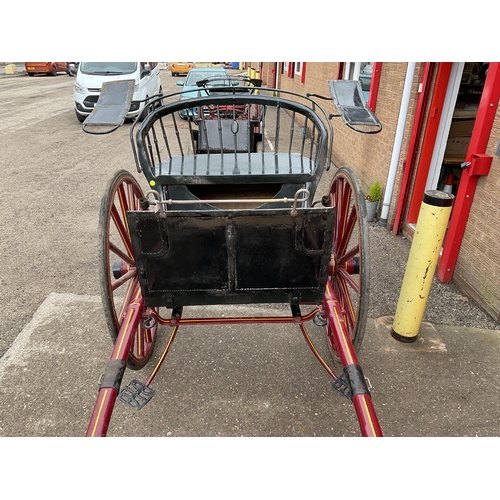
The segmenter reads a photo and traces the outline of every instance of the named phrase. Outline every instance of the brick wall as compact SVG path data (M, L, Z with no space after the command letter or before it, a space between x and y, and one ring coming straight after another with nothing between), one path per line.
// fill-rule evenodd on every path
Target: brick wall
M407 67L407 63L396 63L384 63L382 67L376 109L376 114L384 127L381 133L373 135L361 134L350 129L344 125L340 117L333 118L334 134L333 154L332 159L335 166L351 165L359 175L364 191L368 191L370 185L378 179L384 187L388 174L390 165ZM332 62L308 62L306 66L306 81L302 84L298 75L291 79L284 73L280 75L279 88L302 93L309 92L329 96L328 80L337 79L338 63ZM424 65L419 63L416 70L400 158L387 226L390 229L394 220L396 207L401 181L403 166L406 156L413 118L418 97L417 91ZM333 103L320 101L328 112L336 113Z

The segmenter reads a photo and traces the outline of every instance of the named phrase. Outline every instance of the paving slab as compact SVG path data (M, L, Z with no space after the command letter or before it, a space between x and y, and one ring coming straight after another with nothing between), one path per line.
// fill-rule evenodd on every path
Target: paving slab
M311 353L296 325L240 325L216 327L181 326L164 365L151 385L155 392L153 399L141 410L135 410L117 400L107 436L325 436L360 436L359 426L351 402L333 391L330 378ZM415 343L403 344L391 338L392 316L368 319L364 342L359 357L364 373L372 386L371 395L385 436L500 436L499 362L500 332L427 323L423 323ZM112 345L105 324L100 297L80 295L51 293L0 361L0 436L56 436L77 437L85 434L98 389L98 382L111 353ZM212 316L226 315L289 314L280 305L192 308L193 314ZM308 330L319 351L328 359L323 330L309 322ZM126 371L123 385L134 379L146 381L152 368L151 363L140 371ZM161 355L169 329L161 326L154 357Z

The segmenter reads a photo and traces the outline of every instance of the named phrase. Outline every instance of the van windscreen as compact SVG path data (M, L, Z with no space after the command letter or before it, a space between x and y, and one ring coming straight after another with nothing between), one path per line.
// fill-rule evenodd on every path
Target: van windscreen
M80 62L80 68L81 72L85 74L114 75L127 74L134 73L137 67L138 62Z

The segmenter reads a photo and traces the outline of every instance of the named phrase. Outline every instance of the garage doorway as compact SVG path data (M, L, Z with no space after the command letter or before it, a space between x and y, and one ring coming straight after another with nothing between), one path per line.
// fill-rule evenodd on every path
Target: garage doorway
M458 62L452 64L451 72L439 127L426 185L425 190L433 189L444 190L456 195L462 172L461 164L464 164L478 109L481 98L487 71L488 63L478 62Z
M439 115L439 123L432 132L429 121L417 172L414 188L406 222L411 234L415 227L419 213L423 194L426 190L435 189L445 189L456 195L462 172L461 166L465 161L468 147L474 126L489 63L477 62L456 62L454 63L441 63L443 71L439 73L431 104L431 112L429 120L434 120Z

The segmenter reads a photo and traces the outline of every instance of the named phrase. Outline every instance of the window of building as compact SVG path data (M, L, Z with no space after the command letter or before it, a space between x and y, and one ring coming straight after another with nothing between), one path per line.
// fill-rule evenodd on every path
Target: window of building
M346 80L359 80L361 84L362 90L369 107L375 112L375 107L380 76L381 63L371 62L345 62L343 65L343 71L342 78Z
M304 62L295 62L294 65L294 71L296 75L300 76L300 82L303 83L305 82L306 67L306 63Z

